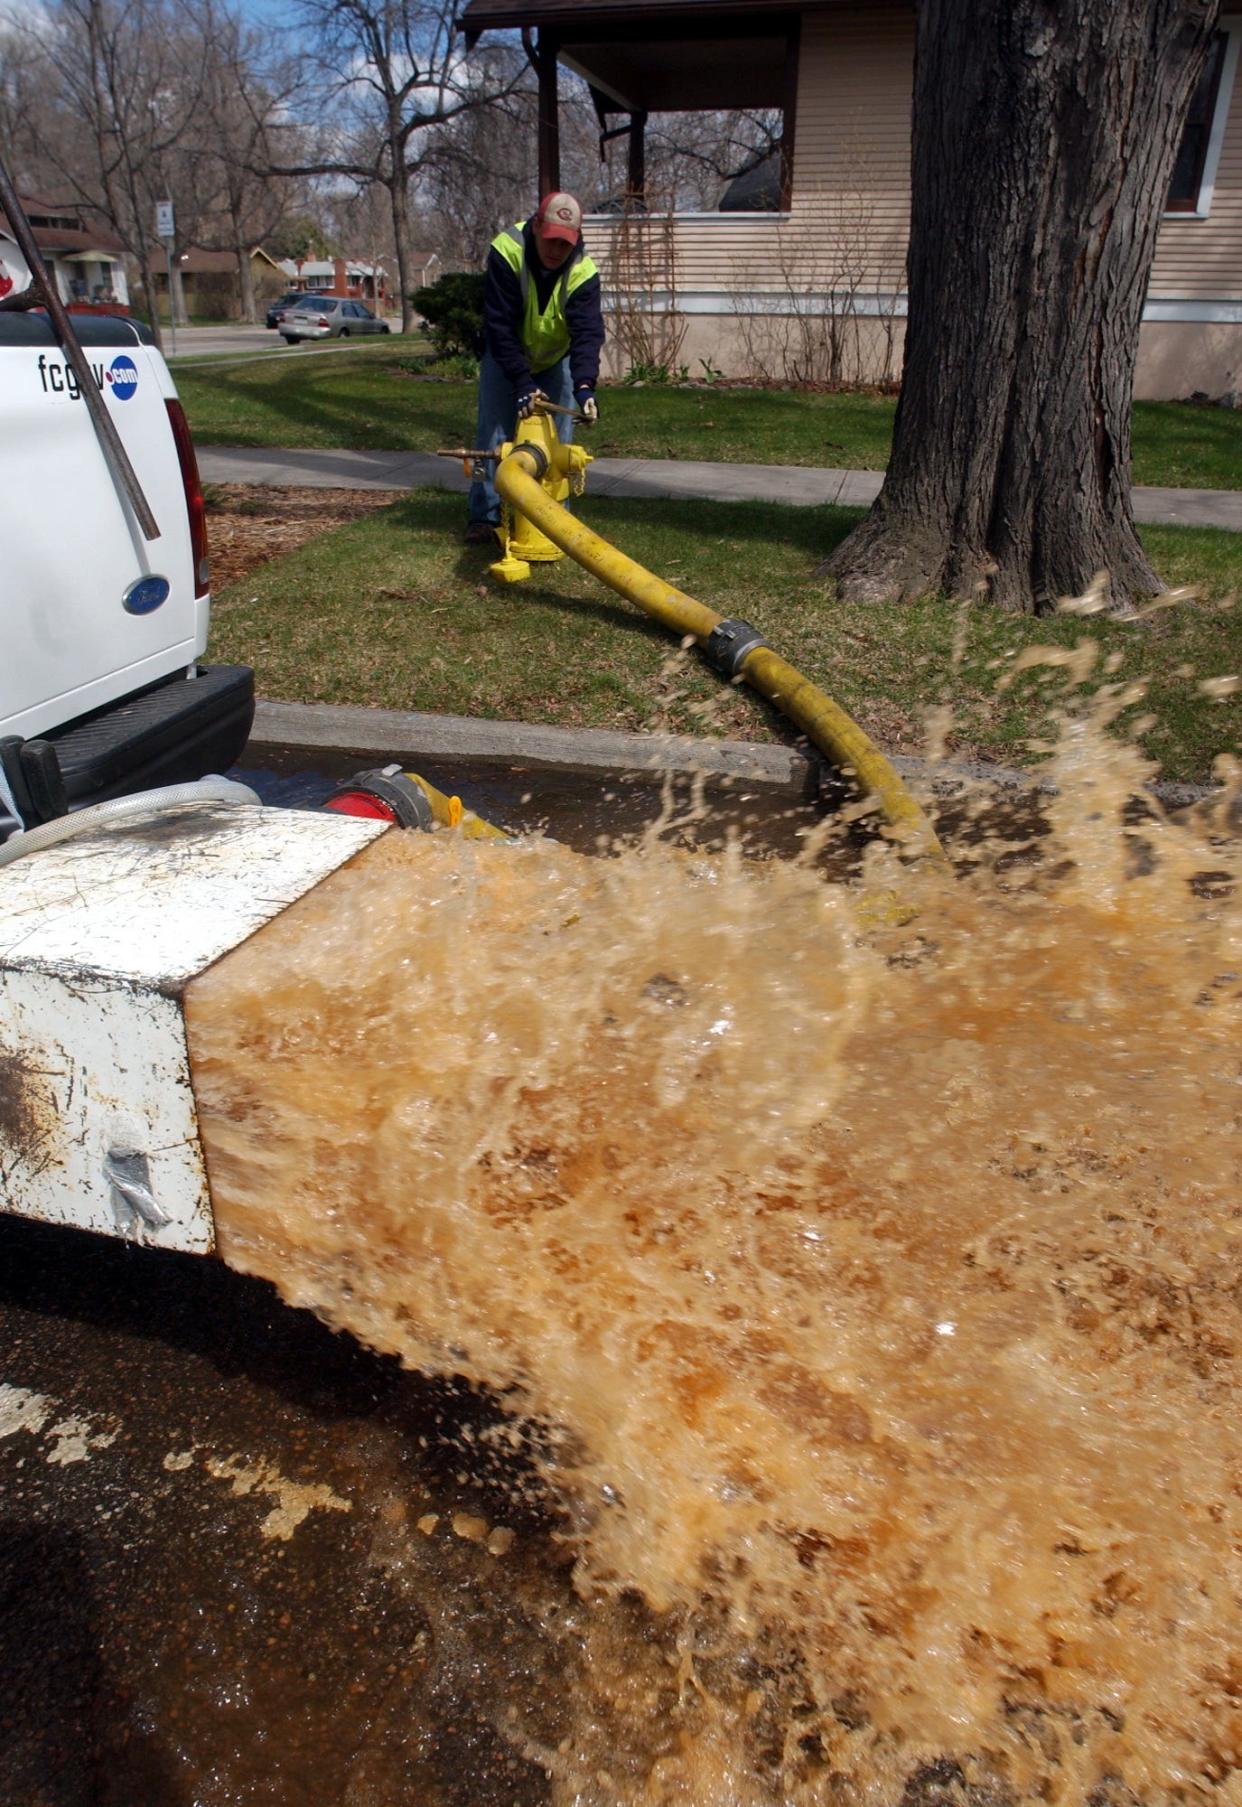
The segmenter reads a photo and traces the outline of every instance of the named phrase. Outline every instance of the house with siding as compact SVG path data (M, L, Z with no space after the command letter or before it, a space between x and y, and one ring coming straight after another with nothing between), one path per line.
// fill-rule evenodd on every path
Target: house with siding
M243 318L242 285L238 253L191 246L177 255L176 261L184 307L188 315L207 320L239 320ZM274 295L289 286L285 268L257 244L243 253L249 261L253 291L257 296ZM158 306L166 313L169 284L169 273L166 250L161 243L151 248L152 275Z
M559 186L558 70L571 69L588 82L603 132L628 137L627 205L583 221L587 246L602 267L610 311L610 356L614 375L636 363L664 363L770 380L885 381L899 376L904 326L916 0L506 0L470 0L459 19L469 44L491 30L520 30L539 79L540 191ZM1227 10L1189 115L1161 231L1142 325L1136 393L1143 398L1236 397L1242 390L1242 10ZM779 108L782 137L771 182L709 212L681 213L648 192L644 139L648 117L657 111Z
M127 313L129 296L121 240L97 225L76 206L29 195L18 196L35 241L63 302L75 312ZM0 296L26 286L30 276L6 216L0 210Z

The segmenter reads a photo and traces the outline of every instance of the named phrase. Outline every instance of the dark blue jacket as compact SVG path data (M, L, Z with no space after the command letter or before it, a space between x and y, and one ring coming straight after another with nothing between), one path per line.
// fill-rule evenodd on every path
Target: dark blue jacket
M536 386L521 338L523 306L519 277L495 250L490 250L486 264L483 308L485 346L518 391ZM570 332L570 369L574 391L594 390L598 381L600 360L605 338L599 275L587 279L566 302L565 315ZM527 221L523 229L524 255L541 309L545 307L565 270L547 271L538 257L531 222ZM583 254L580 235L575 256Z

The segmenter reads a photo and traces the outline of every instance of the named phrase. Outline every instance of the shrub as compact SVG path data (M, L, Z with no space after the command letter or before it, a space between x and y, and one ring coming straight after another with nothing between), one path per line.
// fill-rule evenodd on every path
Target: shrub
M633 386L652 384L658 385L686 383L691 380L689 366L683 363L674 365L666 362L657 363L637 361L631 363L622 380L623 384Z
M432 360L436 376L445 379L462 379L473 380L479 377L480 362L478 358L459 353L443 355L436 354Z
M483 306L484 274L479 273L450 273L415 291L411 297L412 305L425 322L437 353L442 356L461 355L478 358L483 350Z

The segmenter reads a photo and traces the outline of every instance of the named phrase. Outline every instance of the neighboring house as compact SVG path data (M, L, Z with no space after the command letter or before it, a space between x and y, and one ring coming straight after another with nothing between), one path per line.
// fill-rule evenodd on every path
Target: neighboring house
M125 249L118 238L91 223L80 208L26 195L19 197L37 245L55 281L62 300L77 311L127 312L129 298L123 259ZM0 295L27 286L28 272L4 213L0 209Z
M411 290L430 285L445 273L445 267L438 253L431 251L420 250L412 252L410 258Z
M191 246L177 258L186 313L199 318L236 319L241 316L241 288L237 254L231 251L207 250ZM259 294L286 286L284 267L258 245L248 251L255 292ZM167 252L162 242L152 247L150 256L154 288L163 311L167 312L168 278Z
M646 360L760 377L874 381L899 375L904 328L915 0L471 0L459 18L469 43L488 30L531 31L541 94L539 139L540 191L560 186L557 66L570 68L588 80L603 129L629 134L628 189L641 198L645 187L644 130L650 112L698 109L781 109L784 133L776 167L726 188L714 213L662 213L658 195L645 196L648 211L587 215L583 233L606 278L613 369ZM1242 0L1227 0L1213 57L1190 112L1153 270L1140 341L1137 393L1144 397L1235 396L1242 390L1242 95L1239 91Z
M280 269L295 285L308 291L346 297L364 302L379 314L386 311L391 300L388 274L383 264L338 257L330 260L281 260Z

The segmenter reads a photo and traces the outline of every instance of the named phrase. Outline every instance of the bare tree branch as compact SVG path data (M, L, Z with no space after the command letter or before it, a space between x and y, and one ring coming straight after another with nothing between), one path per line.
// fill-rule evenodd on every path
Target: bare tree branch
M437 131L475 110L490 106L512 94L524 77L522 61L509 51L488 49L467 57L457 32L455 0L301 0L300 22L311 42L296 110L306 116L314 110L318 143L305 157L273 159L267 166L272 174L323 179L335 176L382 187L389 196L404 332L413 327L409 226L411 180L428 164Z

